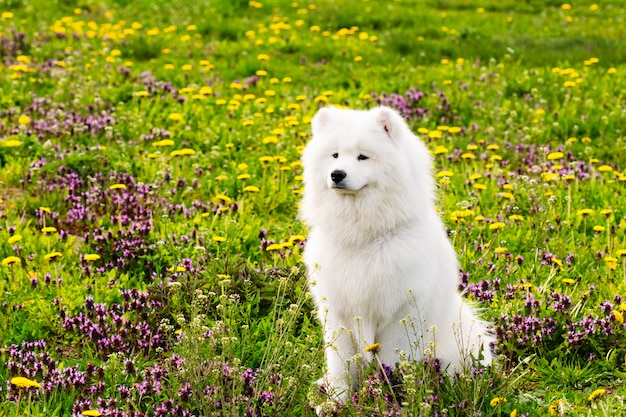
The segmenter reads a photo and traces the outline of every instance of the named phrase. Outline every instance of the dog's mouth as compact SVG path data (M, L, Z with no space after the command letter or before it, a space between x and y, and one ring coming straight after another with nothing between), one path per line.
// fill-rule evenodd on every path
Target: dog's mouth
M349 188L342 184L332 184L331 189L335 190L337 193L342 194L356 194L363 190L363 189L367 187L367 184L357 189Z

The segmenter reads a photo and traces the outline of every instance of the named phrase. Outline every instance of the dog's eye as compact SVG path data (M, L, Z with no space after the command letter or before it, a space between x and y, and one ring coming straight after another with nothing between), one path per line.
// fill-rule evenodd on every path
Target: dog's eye
M362 154L360 154L357 158L357 160L362 161L369 159L369 157Z
M338 158L338 153L333 153L332 156L335 160L336 159Z

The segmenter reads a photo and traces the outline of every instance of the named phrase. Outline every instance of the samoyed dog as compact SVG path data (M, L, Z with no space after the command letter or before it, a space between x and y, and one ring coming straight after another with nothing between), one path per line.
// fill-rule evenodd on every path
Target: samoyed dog
M493 360L489 345L494 340L486 325L458 292L459 267L456 255L435 206L435 185L431 171L432 161L426 146L411 131L402 117L392 108L379 107L366 111L328 107L320 109L312 121L312 138L303 151L304 191L299 214L310 229L304 253L310 289L316 303L318 317L323 327L327 372L321 381L335 399L345 399L358 383L358 362L372 360L372 349L383 363L393 366L401 359L420 360L427 355L438 358L450 372L461 371L475 360L487 365Z

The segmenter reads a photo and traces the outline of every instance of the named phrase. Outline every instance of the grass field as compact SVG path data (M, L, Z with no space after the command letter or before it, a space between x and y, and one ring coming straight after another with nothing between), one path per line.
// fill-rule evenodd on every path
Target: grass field
M309 122L318 108L330 104L364 109L382 103L398 108L434 154L440 209L461 262L459 286L493 324L498 340L498 364L489 369L475 367L452 378L433 361L366 368L360 388L341 408L326 407L325 416L624 416L626 363L626 6L620 1L597 2L428 0L366 1L298 0L250 1L6 0L0 3L0 378L0 416L312 416L326 398L314 383L323 373L323 348L300 258L307 231L296 215L302 184L300 153L310 134Z

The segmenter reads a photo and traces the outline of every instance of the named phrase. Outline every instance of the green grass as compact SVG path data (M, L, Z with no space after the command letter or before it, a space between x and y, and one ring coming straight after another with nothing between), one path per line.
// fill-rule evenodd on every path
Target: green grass
M0 3L0 317L0 416L62 416L97 410L104 415L315 415L314 407L323 404L328 415L622 416L626 365L626 233L625 75L623 29L626 12L621 2L485 1L304 2L273 2L65 1L13 1ZM453 378L439 371L432 358L424 363L403 362L392 372L376 364L359 370L364 378L353 398L338 409L313 384L324 372L321 325L316 321L301 259L306 227L296 217L302 186L300 152L310 136L309 121L319 107L330 104L367 109L385 94L403 96L412 87L425 94L412 106L427 109L424 117L408 121L433 152L440 190L439 205L466 278L463 285L498 335L499 361L492 369L472 369ZM42 389L15 386L9 380L20 375L42 384Z

